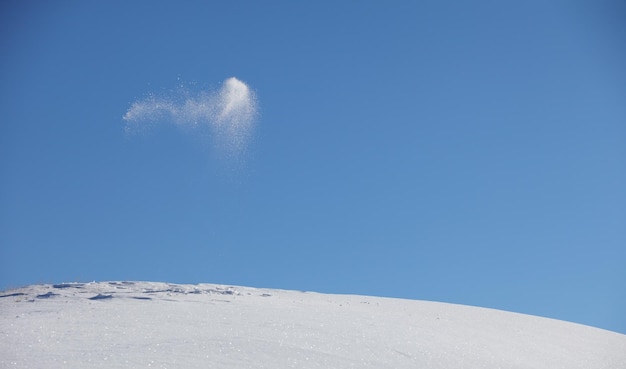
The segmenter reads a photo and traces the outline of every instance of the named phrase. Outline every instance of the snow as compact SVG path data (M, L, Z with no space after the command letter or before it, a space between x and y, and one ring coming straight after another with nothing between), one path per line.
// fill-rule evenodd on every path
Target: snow
M626 335L562 321L484 308L433 302L350 295L338 295L205 284L187 285L150 282L97 282L30 286L0 293L0 368L137 368L396 368L452 369L457 368L586 368L626 368Z

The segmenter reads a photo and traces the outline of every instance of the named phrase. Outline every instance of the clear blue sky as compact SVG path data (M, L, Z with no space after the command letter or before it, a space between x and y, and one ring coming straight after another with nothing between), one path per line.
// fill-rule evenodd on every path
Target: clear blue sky
M67 281L148 280L188 283L202 282L412 298L484 306L569 320L626 333L626 9L619 1L449 1L308 1L195 1L183 2L129 1L1 2L0 11L0 288ZM246 151L234 160L219 154L211 131L186 128L162 118L137 134L127 134L124 116L134 102L153 96L177 100L217 91L233 76L245 82L258 98L258 114Z

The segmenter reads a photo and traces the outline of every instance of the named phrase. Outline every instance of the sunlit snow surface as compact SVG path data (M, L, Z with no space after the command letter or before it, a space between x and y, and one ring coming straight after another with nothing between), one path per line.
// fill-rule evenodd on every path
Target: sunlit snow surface
M551 368L608 368L615 369L626 368L626 335L561 321L495 310L441 303L349 295L332 295L304 292L209 285L182 285L146 282L102 282L31 286L0 293L0 368L139 368L381 368Z

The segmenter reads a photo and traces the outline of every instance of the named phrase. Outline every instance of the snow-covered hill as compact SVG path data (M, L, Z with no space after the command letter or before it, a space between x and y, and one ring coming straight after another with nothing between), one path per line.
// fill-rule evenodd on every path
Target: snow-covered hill
M626 335L561 321L489 309L441 303L373 297L220 286L207 284L186 285L146 282L104 282L30 286L0 293L0 368L136 368L141 367L164 368L419 368L431 369L510 368L626 369Z

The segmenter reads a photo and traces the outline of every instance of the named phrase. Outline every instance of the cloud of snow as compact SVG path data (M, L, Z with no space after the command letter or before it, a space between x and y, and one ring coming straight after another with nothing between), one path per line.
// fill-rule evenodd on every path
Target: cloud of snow
M257 100L255 94L246 84L235 77L231 77L223 82L221 88L217 91L207 91L192 95L182 90L169 96L165 97L150 95L146 98L133 103L123 117L126 122L126 132L133 133L144 130L147 125L160 122L169 123L188 128L199 128L207 126L212 129L217 145L231 153L239 153L245 150L251 135L255 119L257 115Z

